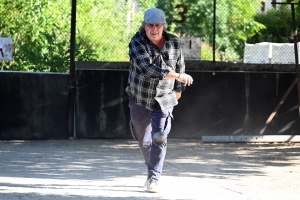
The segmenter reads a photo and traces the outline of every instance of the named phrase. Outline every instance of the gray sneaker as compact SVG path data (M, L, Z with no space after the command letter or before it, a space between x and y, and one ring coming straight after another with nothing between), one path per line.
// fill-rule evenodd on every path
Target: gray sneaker
M144 184L144 188L147 188L148 180L149 180L148 178Z
M158 191L158 181L154 179L148 179L146 183L147 187L147 191L151 193L157 193Z

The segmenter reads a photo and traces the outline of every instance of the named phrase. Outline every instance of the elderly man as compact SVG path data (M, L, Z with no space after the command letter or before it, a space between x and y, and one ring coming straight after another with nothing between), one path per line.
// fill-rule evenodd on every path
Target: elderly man
M166 26L165 13L160 9L156 8L152 8L145 11L144 20L141 27L129 44L130 68L129 72L128 83L126 90L129 96L130 119L130 126L133 138L138 141L139 148L144 158L148 171L147 179L145 186L148 192L158 192L158 182L162 173L164 161L166 154L167 146L167 142L158 146L152 142L152 135L157 132L162 132L167 137L171 129L171 122L173 107L178 104L178 100L181 96L181 93L185 90L185 86L190 86L193 82L192 77L185 73L185 69L184 58L182 52L180 40L175 36L165 31Z

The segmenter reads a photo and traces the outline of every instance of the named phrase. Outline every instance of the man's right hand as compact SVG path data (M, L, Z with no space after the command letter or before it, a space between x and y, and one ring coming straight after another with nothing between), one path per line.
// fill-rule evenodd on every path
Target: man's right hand
M179 74L179 77L176 78L177 81L184 83L184 86L187 86L185 85L190 86L192 83L193 85L193 79L190 75L183 73Z
M177 73L173 71L170 71L164 79L175 79L180 82L184 83L184 86L188 85L189 87L192 83L193 85L193 79L190 75L183 73Z

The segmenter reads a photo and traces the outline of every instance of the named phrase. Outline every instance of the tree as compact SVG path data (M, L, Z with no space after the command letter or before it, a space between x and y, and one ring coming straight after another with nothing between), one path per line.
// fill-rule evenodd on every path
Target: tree
M216 7L216 50L221 52L221 60L226 61L238 61L242 56L245 41L259 31L265 27L257 22L253 18L261 6L256 0L237 0L233 1L229 0L218 0ZM212 45L213 37L213 1L183 0L158 0L158 7L160 7L166 11L167 18L170 29L169 30L173 31L183 36L201 37L203 41ZM187 20L183 23L177 23L173 20L181 20L183 9L175 6L179 4L183 5L187 7L187 12L183 14Z
M272 9L265 13L260 13L255 16L255 20L262 24L263 24L267 27L266 28L247 40L248 43L271 42L278 43L284 43L293 42L293 39L289 38L291 37L291 33L293 29L292 18L292 14L290 6L286 5L280 5L277 10L273 9ZM300 27L300 21L298 20L300 16L300 11L298 5L295 13L296 17L297 27Z
M70 37L71 1L59 0L22 0L16 1L4 0L0 0L0 11L4 17L0 22L1 34L2 37L11 37L14 41L14 49L13 62L2 62L2 69L25 71L54 72L68 72L70 61L69 57ZM78 0L77 4L76 61L128 61L128 44L131 38L141 25L143 14L146 8L153 7L156 0L147 1L137 0Z
M77 26L78 31L77 34L77 40L81 42L82 46L82 49L89 49L93 51L94 55L93 59L99 61L129 61L128 52L128 44L131 38L141 25L144 9L149 6L150 7L154 6L154 1L140 1L129 0L125 1L107 0L82 0L77 2L77 11L78 9L77 17L78 21ZM75 56L77 60L83 60L79 56Z
M11 70L30 71L42 71L46 72L67 71L69 67L68 63L68 59L70 20L70 5L66 4L63 0L54 1L42 0L33 0L29 1L25 0L12 1L6 0L1 0L1 11L3 18L0 24L1 35L13 38L14 44L14 49L13 62L2 64L2 68Z

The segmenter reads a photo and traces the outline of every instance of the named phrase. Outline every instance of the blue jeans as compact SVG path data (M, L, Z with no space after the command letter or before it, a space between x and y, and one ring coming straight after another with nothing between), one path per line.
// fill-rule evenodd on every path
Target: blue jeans
M131 117L130 124L131 132L133 137L138 143L141 152L145 160L145 163L148 167L148 179L152 178L153 179L159 180L162 173L164 161L166 154L167 146L167 142L163 145L159 146L155 145L152 141L152 135L157 132L163 132L167 136L171 129L171 119L172 115L173 107L163 110L162 111L157 101L154 109L152 112L144 107L135 104L133 100L129 99L130 117Z

